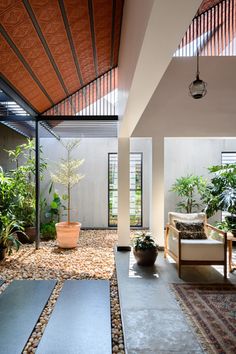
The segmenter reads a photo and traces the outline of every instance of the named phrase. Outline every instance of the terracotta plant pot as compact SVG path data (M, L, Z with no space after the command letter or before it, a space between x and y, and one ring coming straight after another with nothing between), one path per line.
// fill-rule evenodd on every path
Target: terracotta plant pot
M77 247L77 244L79 236L80 231L81 223L77 222L69 222L71 223L65 222L61 222L54 225L56 226L57 236L57 243L60 248L68 248L68 249Z
M158 252L157 248L152 248L144 250L140 249L135 250L135 248L133 248L133 253L134 255L138 265L145 266L153 266L156 260L158 253Z

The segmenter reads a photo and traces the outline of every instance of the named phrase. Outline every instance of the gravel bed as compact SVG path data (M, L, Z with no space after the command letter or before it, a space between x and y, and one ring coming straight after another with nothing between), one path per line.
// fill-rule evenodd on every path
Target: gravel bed
M0 271L1 277L6 282L0 289L0 294L10 282L16 279L56 279L58 282L24 350L23 354L35 353L36 349L50 316L65 280L70 279L109 279L111 288L112 339L113 353L120 354L125 354L124 345L117 284L113 249L117 239L117 235L116 231L104 230L82 230L81 232L77 249L67 250L62 250L58 248L55 241L41 242L40 249L36 251L34 245L27 244L22 246L19 251L8 257L4 261L0 262Z

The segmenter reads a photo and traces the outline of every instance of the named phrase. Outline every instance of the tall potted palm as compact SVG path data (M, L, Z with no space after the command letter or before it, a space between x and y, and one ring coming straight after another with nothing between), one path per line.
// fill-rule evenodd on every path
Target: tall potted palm
M53 182L61 185L65 187L67 192L67 222L60 222L56 224L57 238L58 246L61 248L76 248L80 231L81 223L71 221L71 192L73 187L80 182L80 181L84 176L77 172L84 161L83 159L72 159L72 152L78 148L80 141L78 140L74 140L66 143L61 142L66 150L67 155L65 159L61 159L61 163L57 165L57 171L51 175Z
M182 212L189 213L197 212L201 207L201 203L197 199L198 195L202 196L205 192L206 188L207 180L200 176L189 174L191 175L184 176L176 179L175 183L172 186L170 191L175 192L181 200L177 204L177 210Z

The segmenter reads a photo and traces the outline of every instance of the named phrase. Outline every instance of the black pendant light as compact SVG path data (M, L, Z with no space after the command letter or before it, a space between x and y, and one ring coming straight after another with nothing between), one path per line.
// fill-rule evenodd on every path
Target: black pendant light
M197 24L197 67L196 78L189 86L189 90L191 97L195 99L199 99L205 96L207 92L207 83L200 79L199 74L200 74L199 69L199 48L200 46L198 32L198 22ZM197 22L199 18L199 13L197 19Z
M207 86L206 82L205 82L199 78L199 73L200 75L199 68L199 54L197 49L197 69L196 78L189 86L189 91L191 96L195 99L199 99L205 96L207 92Z

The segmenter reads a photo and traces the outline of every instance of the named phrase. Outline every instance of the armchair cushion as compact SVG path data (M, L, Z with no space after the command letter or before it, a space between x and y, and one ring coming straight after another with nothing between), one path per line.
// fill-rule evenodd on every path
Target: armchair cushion
M207 239L207 237L204 230L204 223L202 222L185 222L177 220L175 220L175 225L176 229L180 231L180 238L183 239Z
M218 241L210 239L204 240L189 240L185 239L181 241L181 260L210 261L215 261L224 260L224 244ZM170 239L169 247L173 254L178 255L178 239L177 238L173 239Z
M173 212L169 212L168 217L169 215L169 224L172 224L170 225L175 226L175 220L186 222L201 222L205 223L206 221L206 214L204 213L192 213L188 214L182 213Z

